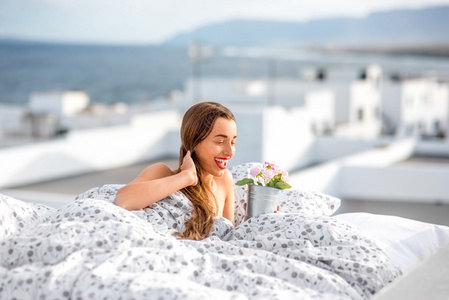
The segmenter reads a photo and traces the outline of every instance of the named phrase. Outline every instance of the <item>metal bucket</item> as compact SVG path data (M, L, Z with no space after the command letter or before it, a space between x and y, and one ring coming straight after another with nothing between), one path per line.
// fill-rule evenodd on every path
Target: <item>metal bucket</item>
M254 217L264 213L274 213L277 209L278 203L278 197L281 191L281 190L269 187L250 184L249 183L248 187L246 214L245 220L251 217Z

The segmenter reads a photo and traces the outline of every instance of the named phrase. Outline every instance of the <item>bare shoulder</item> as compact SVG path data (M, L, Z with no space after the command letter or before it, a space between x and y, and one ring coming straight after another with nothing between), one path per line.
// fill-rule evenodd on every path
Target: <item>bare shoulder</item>
M234 185L232 173L228 170L226 169L224 174L223 177L223 182L225 186L229 189L229 188L233 188L233 184Z
M214 178L218 186L220 186L221 189L228 189L233 186L233 178L231 173L227 170L226 169L224 173L222 176Z
M224 176L227 182L233 183L233 176L231 172L227 169L225 169L225 173Z
M137 178L132 181L134 182L147 181L151 180L170 176L174 174L176 170L172 170L167 164L160 162L158 162L147 167L141 172Z

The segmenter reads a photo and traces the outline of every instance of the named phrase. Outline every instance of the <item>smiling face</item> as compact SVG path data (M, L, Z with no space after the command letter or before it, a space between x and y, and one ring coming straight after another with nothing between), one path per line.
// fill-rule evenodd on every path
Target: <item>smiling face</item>
M213 176L219 177L223 175L227 164L230 158L232 158L235 153L235 142L237 135L237 130L235 121L226 119L222 117L217 118L209 135L194 148L195 154L204 172Z

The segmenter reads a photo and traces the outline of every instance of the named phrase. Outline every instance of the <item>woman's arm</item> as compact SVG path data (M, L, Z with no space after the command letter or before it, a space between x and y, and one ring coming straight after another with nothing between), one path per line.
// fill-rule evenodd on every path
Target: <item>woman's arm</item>
M184 158L181 168L181 172L175 174L166 164L162 163L155 164L148 167L134 180L118 190L114 203L119 206L128 210L136 210L144 208L187 186L196 185L198 180L194 163L190 156L190 152L188 152Z
M225 175L225 180L226 184L227 194L224 205L223 210L223 217L224 217L232 222L233 226L235 226L235 220L234 213L235 207L234 186L232 175L227 169Z

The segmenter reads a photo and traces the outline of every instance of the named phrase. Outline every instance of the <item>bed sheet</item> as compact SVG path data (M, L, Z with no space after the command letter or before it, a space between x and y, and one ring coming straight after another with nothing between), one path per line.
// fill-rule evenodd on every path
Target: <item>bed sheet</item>
M87 191L72 202L58 209L23 202L0 194L0 294L2 299L118 299L129 299L296 299L300 294L303 299L367 299L401 274L375 240L347 222L327 216L313 216L298 210L287 213L267 214L252 218L234 228L227 219L217 218L211 236L201 241L180 240L171 235L174 231L183 230L183 222L191 213L188 199L178 192L146 209L130 212L112 204L116 187L107 186Z

